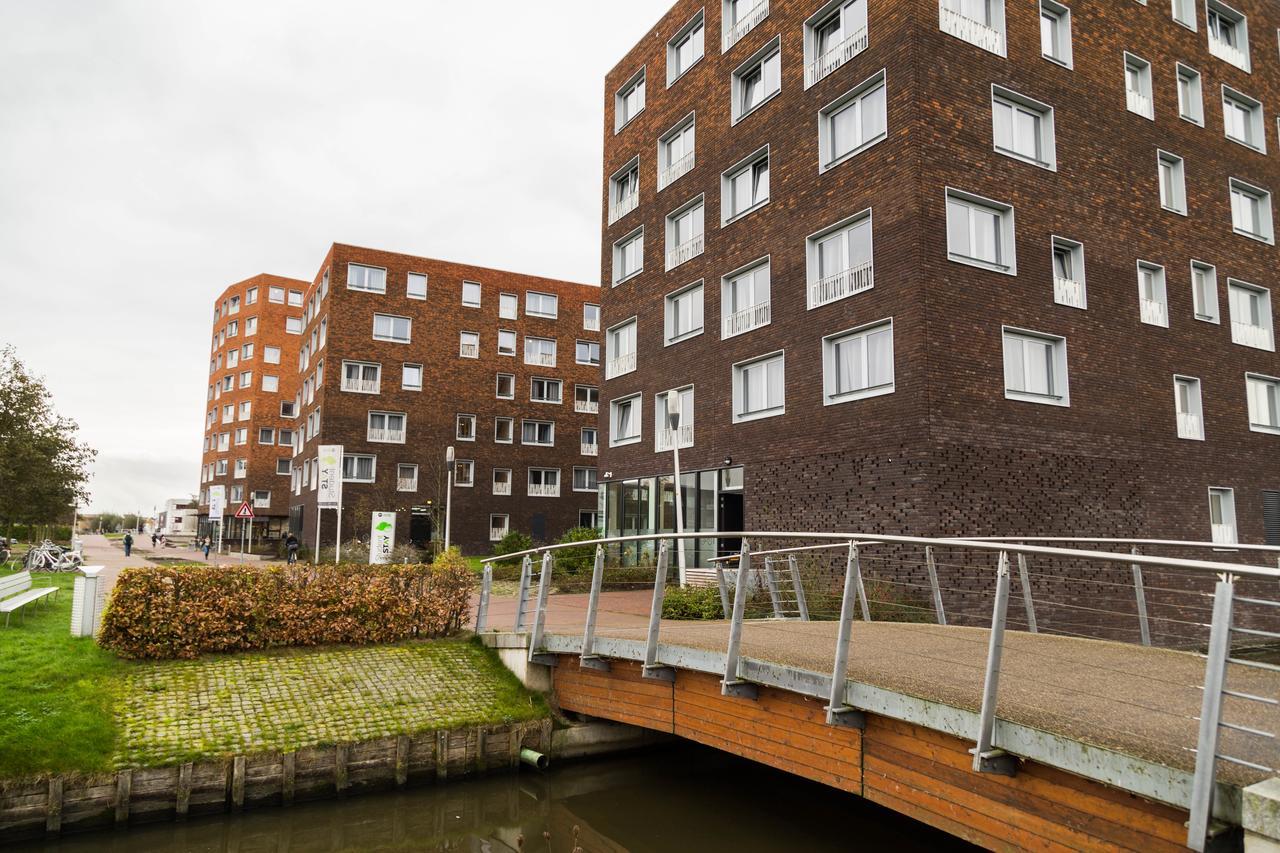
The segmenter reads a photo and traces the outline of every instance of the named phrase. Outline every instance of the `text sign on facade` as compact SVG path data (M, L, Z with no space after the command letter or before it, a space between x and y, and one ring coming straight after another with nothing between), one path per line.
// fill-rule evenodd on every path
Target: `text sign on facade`
M210 520L220 520L225 513L225 486L219 485L209 487L209 516Z
M247 502L242 502L234 517L238 519L250 519L254 518L254 514L250 504Z
M319 471L318 481L317 506L322 509L336 509L341 505L343 445L320 445L318 452Z
M372 517L370 543L370 564L385 564L390 563L395 545L396 512L373 512Z

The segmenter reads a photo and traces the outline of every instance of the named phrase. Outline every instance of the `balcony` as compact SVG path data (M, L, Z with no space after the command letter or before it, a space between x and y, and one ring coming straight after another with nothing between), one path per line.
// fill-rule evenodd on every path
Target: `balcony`
M464 343L460 344L459 353L460 357L467 358L478 358L478 344L468 344Z
M598 456L598 443L594 443L580 442L580 455L593 457Z
M609 208L609 224L611 225L638 207L639 199L639 192L631 192L624 196L619 200L611 204Z
M1189 412L1177 412L1177 425L1179 438L1200 440L1204 437L1202 420L1201 415Z
M504 527L490 527L490 540L496 542L504 538L508 532L508 528Z
M698 234L687 241L668 251L666 255L666 269L670 270L702 254L704 250L704 234Z
M748 307L725 316L722 322L722 338L726 338L741 334L770 322L770 302L766 301Z
M271 504L269 497L264 499L255 497L252 502L253 509L269 509Z
M695 166L695 152L692 151L670 164L659 172L658 185L659 190L664 189L678 179L692 170Z
M580 413L597 414L599 410L599 405L598 401L580 400L575 400L575 412Z
M761 0L748 12L745 17L726 29L722 38L722 52L726 52L731 48L756 26L769 15L769 0Z
M402 429L386 429L368 428L367 439L369 442L390 443L398 443L403 444L405 441L405 431Z
M526 356L525 363L538 366L553 367L556 365L556 355L549 353L534 353Z
M810 307L820 306L872 288L874 284L873 263L868 261L858 265L823 278L810 285Z
M1140 313L1142 323L1166 327L1168 326L1167 305L1163 302L1142 297Z
M1249 70L1247 54L1239 48L1214 37L1211 32L1209 40L1209 51L1212 55L1229 63L1243 70Z
M1237 540L1235 528L1233 524L1212 524L1211 528L1212 542L1222 544L1237 544Z
M637 364L636 353L631 352L622 354L614 358L608 360L606 367L606 378L609 379L635 371Z
M805 89L811 87L867 48L868 44L868 31L866 27L862 27L839 44L824 53L805 68Z
M1152 117L1152 107L1150 98L1143 93L1132 90L1126 90L1127 102L1127 106L1130 111L1148 118Z
M531 497L548 497L557 498L560 494L559 484L534 484L530 483L528 487L528 495Z
M694 424L685 424L674 430L666 429L658 431L656 439L655 452L665 452L670 451L677 447L682 449L693 446L694 440Z
M351 392L371 394L377 394L380 390L380 380L360 380L344 379L342 386L343 392Z
M1233 343L1260 349L1273 350L1273 343L1271 330L1264 327L1233 320L1231 326Z
M1054 277L1054 299L1056 303L1080 309L1086 309L1085 289L1083 283L1070 279Z
M504 482L493 482L493 494L500 496L509 496L511 493L511 483L508 481Z
M939 27L943 32L961 39L992 53L1005 56L1004 33L947 7L946 0L939 0Z

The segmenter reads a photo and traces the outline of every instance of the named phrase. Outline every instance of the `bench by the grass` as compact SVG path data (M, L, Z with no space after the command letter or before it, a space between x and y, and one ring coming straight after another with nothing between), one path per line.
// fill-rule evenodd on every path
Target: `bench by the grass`
M0 578L0 612L5 614L5 626L8 627L11 613L31 603L39 601L51 595L56 595L59 588L54 586L33 587L31 572L23 571L18 573ZM23 619L25 619L25 610L23 610Z

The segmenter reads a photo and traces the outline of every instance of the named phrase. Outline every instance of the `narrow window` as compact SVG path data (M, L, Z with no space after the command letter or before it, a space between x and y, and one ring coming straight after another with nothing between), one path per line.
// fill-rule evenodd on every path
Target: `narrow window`
M874 285L872 249L872 218L869 210L827 228L808 238L807 245L809 307L814 308L871 289Z
M1165 209L1183 215L1187 215L1184 162L1182 158L1164 151L1158 151L1158 185L1161 206Z
M610 329L607 334L607 348L606 379L611 379L635 371L637 366L636 353L636 320L632 319Z
M1007 399L1061 406L1069 406L1066 353L1066 342L1064 338L1006 328L1003 333L1004 355L1005 395Z
M1180 439L1204 440L1204 430L1200 379L1192 377L1174 376L1177 434Z
M481 303L481 286L478 282L464 281L462 287L462 305L469 307L480 307Z
M1185 65L1177 64L1177 82L1180 117L1199 126L1204 126L1204 118L1201 76L1199 72Z
M665 343L670 344L701 334L704 322L703 311L703 283L699 282L665 297L666 326Z
M668 215L666 222L667 249L666 256L666 269L670 270L702 254L705 248L704 225L704 207L703 196Z
M1211 531L1211 538L1214 543L1225 544L1234 544L1238 542L1236 527L1234 493L1232 488L1210 487L1209 492Z
M499 316L501 319L514 320L518 318L518 296L513 293L501 293L499 299Z
M426 274L414 273L407 273L406 296L411 299L426 299L428 286L428 277Z
M583 307L583 329L586 331L600 331L600 306L597 304L586 303Z
M695 421L694 394L693 385L655 394L655 452L667 452L677 447L683 449L693 446Z
M1140 321L1145 324L1168 327L1168 318L1167 297L1164 267L1143 261L1138 261L1137 266L1140 303Z
M682 76L697 62L703 57L705 36L704 13L700 10L689 23L684 26L668 44L667 55L667 85L669 86Z
M785 412L785 373L783 353L775 353L758 359L733 365L733 410L735 423L780 415Z
M887 93L885 72L881 71L822 109L819 116L819 141L821 170L825 171L852 157L887 137Z
M1127 109L1148 119L1154 119L1151 76L1151 67L1149 62L1126 52L1124 56Z
M613 282L615 286L627 280L641 272L643 268L643 245L644 239L643 226L614 244L613 251Z
M1052 270L1054 286L1054 303L1082 309L1087 309L1087 296L1083 245L1078 242L1058 237L1052 237Z
M1250 428L1254 431L1280 434L1280 379L1256 374L1247 374L1246 378Z
M1073 64L1071 29L1071 14L1069 8L1054 0L1040 0L1040 28L1042 57L1070 68Z
M757 109L780 91L781 83L781 60L780 39L776 38L735 71L732 78L732 123L736 123Z
M610 225L637 208L639 200L639 159L637 155L620 170L612 176L610 183L609 216Z
M615 133L619 131L629 123L645 108L645 69L643 68L620 89L615 97Z
M1215 323L1219 323L1219 314L1216 269L1213 265L1193 260L1191 264L1191 273L1193 293L1193 306L1195 318L1203 321Z
M723 277L721 292L722 322L721 338L729 338L768 324L771 316L771 285L770 260L760 262Z

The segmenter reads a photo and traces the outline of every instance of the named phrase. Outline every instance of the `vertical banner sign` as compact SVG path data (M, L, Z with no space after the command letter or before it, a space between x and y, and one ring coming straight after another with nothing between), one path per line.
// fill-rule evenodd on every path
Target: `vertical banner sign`
M319 509L338 509L341 503L343 445L320 445L318 453L319 467L317 505Z
M370 541L370 564L386 564L390 563L395 544L396 512L373 512L372 517Z
M225 513L225 486L221 485L214 485L209 488L208 496L209 506L209 519L211 523L216 519L220 523L222 518Z

